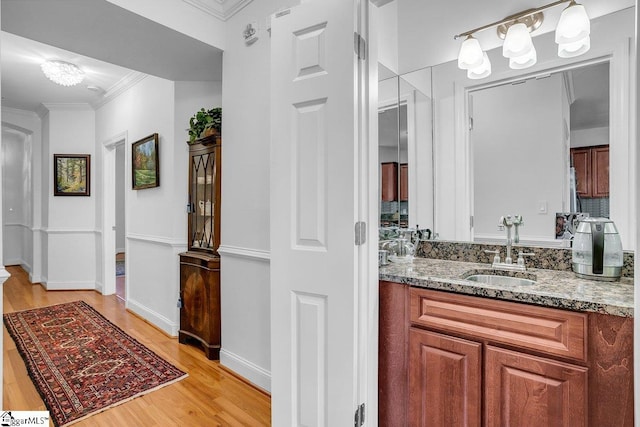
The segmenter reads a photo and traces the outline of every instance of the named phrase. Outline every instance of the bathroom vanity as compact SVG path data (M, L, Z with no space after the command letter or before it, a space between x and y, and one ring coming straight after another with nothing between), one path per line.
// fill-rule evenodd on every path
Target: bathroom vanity
M416 258L413 263L404 265L393 264L380 268L379 422L383 426L556 426L633 426L633 278L623 278L620 282L608 283L579 279L570 271L531 269L527 272L536 282L526 285L477 283L465 278L479 272L502 274L491 270L490 264L421 258Z

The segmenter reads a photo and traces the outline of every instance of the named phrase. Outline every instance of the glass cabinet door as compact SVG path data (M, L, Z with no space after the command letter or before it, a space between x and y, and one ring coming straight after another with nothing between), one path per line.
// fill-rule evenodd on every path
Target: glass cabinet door
M191 157L190 188L189 243L189 250L203 250L208 252L217 250L216 243L218 239L215 226L216 204L219 198L216 192L217 172L215 154L215 150L202 150L202 153L193 153Z

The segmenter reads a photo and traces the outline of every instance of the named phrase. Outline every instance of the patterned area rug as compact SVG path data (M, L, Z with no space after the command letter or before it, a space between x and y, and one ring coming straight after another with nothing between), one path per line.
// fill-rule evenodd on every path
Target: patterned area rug
M186 374L161 358L110 322L84 301L68 303L5 314L2 319L24 360L29 374L45 403L56 426L65 426L149 392L185 378Z

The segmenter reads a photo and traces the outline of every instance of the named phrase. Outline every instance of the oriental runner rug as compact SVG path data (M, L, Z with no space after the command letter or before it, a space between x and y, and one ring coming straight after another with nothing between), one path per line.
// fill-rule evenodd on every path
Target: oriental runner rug
M102 411L185 378L187 374L166 361L128 335L82 300L51 306L4 314L3 319L8 331L25 362L29 375L47 407L56 427L67 426Z

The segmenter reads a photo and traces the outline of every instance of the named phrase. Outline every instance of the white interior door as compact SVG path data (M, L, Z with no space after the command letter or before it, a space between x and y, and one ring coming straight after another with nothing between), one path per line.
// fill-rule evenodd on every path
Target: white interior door
M354 412L361 402L362 362L362 326L360 303L363 271L359 258L368 248L354 244L354 226L360 216L362 188L359 177L362 152L359 101L360 72L364 63L354 52L354 32L358 25L359 1L331 0L311 0L272 20L271 59L271 212L271 316L272 426L335 426L354 425Z

